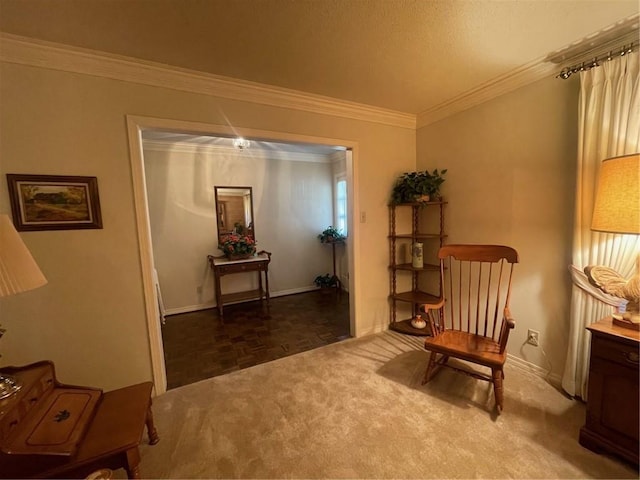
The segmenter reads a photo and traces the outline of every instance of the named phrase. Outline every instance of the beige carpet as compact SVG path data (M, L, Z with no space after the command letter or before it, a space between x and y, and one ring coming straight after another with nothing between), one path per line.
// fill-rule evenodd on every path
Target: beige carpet
M497 417L493 413L493 395L489 384L445 369L426 387L420 384L428 356L418 338L388 332L359 339L350 340L172 390L154 400L154 414L161 440L157 446L142 445L141 473L146 478L575 478L638 478L638 472L624 462L586 450L578 444L579 429L585 420L585 405L571 400L543 380L507 364L505 384L505 411Z

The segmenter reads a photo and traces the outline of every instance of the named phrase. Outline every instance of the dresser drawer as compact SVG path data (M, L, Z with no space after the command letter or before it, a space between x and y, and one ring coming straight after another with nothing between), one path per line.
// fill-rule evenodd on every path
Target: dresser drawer
M592 343L592 357L614 362L621 365L632 368L638 368L640 359L640 353L637 345L627 344L598 336L594 336Z
M247 271L253 271L257 270L254 266L246 264L234 264L228 265L215 267L218 269L220 275L224 275L228 274L239 273Z

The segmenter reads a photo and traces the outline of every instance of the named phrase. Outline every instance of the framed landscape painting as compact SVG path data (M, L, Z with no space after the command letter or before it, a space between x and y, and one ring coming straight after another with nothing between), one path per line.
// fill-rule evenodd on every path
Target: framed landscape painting
M45 175L7 174L8 187L15 228L20 231L75 229L102 229L102 223L97 183L97 177Z

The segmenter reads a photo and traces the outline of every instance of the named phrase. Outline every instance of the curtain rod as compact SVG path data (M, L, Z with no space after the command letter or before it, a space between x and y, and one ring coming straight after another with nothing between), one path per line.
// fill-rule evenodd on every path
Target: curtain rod
M568 79L572 74L592 69L600 66L603 61L611 61L613 58L626 55L638 49L638 42L636 41L617 49L611 50L607 53L596 56L591 60L579 63L563 68L556 78L564 79Z
M557 78L567 79L574 73L597 67L599 63L620 55L624 55L637 48L640 38L639 34L640 24L640 13L635 13L579 40L547 55L544 61L557 64L559 69L562 64L571 66L563 68Z

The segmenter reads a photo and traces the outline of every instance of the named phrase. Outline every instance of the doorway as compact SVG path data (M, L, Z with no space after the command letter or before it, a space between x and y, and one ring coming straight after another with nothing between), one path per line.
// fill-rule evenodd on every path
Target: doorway
M136 197L136 212L139 228L139 240L141 248L142 271L147 303L147 322L149 327L150 343L154 379L158 393L166 390L166 369L162 339L162 333L159 327L157 300L151 274L154 263L154 257L152 245L152 229L156 228L149 219L147 181L145 177L144 152L142 146L143 133L152 132L163 132L167 134L190 135L200 138L207 136L228 140L233 132L227 127L213 125L207 126L200 124L134 117L128 117L128 123L132 156L132 168L134 179L134 190ZM348 272L353 272L357 254L356 244L357 228L353 221L353 212L357 203L353 185L355 156L352 151L356 145L349 142L257 131L244 131L243 136L251 141L286 144L292 149L299 149L303 154L306 150L334 148L336 144L349 153L345 161L348 192L352 200L349 204L349 227L350 235L345 246L348 260ZM355 315L358 295L355 277L352 273L347 279L351 300L349 307L349 329L352 336L356 335ZM191 211L187 209L183 215L198 215L198 211ZM216 215L212 201L207 206ZM197 162L200 167L205 167L201 157ZM210 273L203 271L201 275L211 277ZM258 229L258 242L260 242L260 234ZM210 229L209 236L214 235ZM163 291L165 303L167 298ZM275 244L270 239L269 244Z

